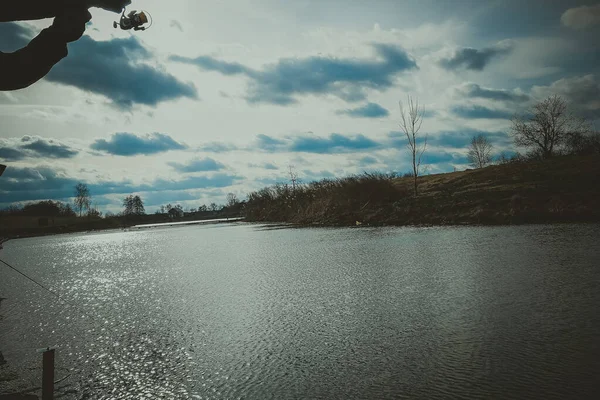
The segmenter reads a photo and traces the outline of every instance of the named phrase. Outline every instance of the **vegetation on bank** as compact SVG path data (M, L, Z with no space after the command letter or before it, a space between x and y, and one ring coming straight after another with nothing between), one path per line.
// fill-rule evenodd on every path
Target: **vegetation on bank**
M419 195L414 197L412 177L398 177L394 175L377 173L356 175L337 179L326 179L293 188L286 184L279 184L251 193L244 208L244 214L247 221L276 222L333 226L362 224L369 225L394 225L499 224L600 221L600 175L600 155L561 155L548 159L527 159L515 156L512 161L479 169L423 176L419 178Z

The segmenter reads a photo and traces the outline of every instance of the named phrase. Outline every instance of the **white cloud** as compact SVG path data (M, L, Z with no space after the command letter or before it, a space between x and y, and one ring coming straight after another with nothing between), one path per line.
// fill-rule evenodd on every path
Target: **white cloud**
M584 29L592 25L600 24L600 3L592 6L582 6L569 9L562 14L561 18L561 22L564 26L575 29Z

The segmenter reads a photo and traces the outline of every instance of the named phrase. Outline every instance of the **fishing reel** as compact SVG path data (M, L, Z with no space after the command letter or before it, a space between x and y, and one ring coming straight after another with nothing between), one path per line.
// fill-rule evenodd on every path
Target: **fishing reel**
M115 28L119 27L124 30L130 30L132 29L136 31L144 31L152 26L152 18L147 11L138 11L134 10L130 12L126 15L124 9L119 22L113 22L113 27ZM142 25L150 23L147 27Z

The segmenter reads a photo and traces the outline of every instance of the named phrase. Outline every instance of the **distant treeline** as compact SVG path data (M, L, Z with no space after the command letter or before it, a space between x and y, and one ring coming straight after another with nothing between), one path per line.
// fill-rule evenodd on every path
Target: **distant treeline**
M45 201L34 202L23 205L11 205L3 209L0 209L0 215L10 215L33 216L58 217L77 217L75 212L70 204L58 201L44 200Z

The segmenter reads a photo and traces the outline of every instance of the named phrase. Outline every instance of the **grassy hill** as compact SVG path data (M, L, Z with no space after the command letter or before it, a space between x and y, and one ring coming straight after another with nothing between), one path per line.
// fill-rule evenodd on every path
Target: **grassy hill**
M586 156L564 156L542 161L518 162L465 171L424 176L419 178L419 195L415 197L412 191L413 178L395 178L380 174L362 175L311 183L295 190L286 185L279 185L251 193L245 208L246 219L250 221L288 222L303 224L332 225L354 225L358 223L374 225L500 224L600 221L600 157L596 155Z

